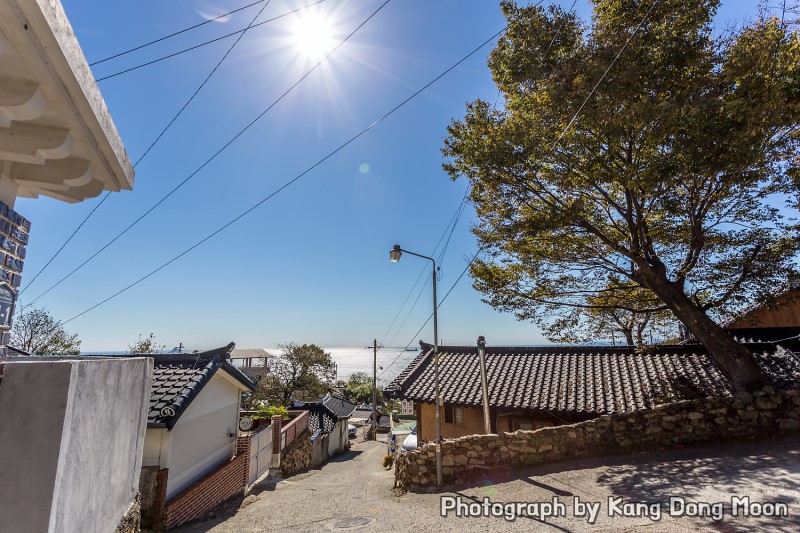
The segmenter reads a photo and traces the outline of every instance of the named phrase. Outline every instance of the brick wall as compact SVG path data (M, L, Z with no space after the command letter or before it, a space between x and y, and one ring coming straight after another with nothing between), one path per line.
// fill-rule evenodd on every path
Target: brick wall
M479 480L495 472L544 463L656 449L695 443L712 442L744 437L765 436L800 430L800 390L781 391L767 387L754 393L738 393L733 397L683 401L623 415L605 415L595 419L575 424L493 435L472 435L442 442L443 479L445 486ZM427 443L414 451L402 454L395 460L395 487L401 491L416 487L433 486L436 481L435 446Z
M249 461L250 441L249 437L241 437L237 443L237 455L227 463L221 466L166 503L166 507L164 523L168 530L190 520L198 518L238 491L243 489L246 485L249 469Z

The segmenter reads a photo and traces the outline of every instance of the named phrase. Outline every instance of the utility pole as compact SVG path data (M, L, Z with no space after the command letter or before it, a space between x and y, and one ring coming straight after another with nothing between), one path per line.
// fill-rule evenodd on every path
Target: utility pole
M378 421L377 398L377 387L376 383L377 377L377 350L378 348L377 339L374 339L372 346L368 346L367 349L373 349L373 373L372 396L372 409L373 407L371 430L371 440L377 440L377 425Z
M484 425L485 434L491 434L491 424L489 408L489 402L485 352L486 350L485 336L479 336L477 342L479 358L481 379L481 385L483 405Z

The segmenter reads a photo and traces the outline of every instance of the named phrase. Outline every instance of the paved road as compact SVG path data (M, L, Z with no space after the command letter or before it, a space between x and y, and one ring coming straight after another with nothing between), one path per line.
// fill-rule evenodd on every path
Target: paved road
M440 494L406 494L399 497L392 495L393 473L380 467L386 446L371 442L354 443L352 450L318 469L283 480L268 480L260 484L246 500L237 497L225 503L213 518L177 529L183 533L234 533L276 531L335 531L376 530L392 532L554 531L611 531L682 532L709 531L730 532L759 531L800 532L800 436L632 455L596 460L578 461L528 469L523 472L486 479L482 483ZM440 515L442 496L460 497L463 504L481 503L486 497L490 503L528 502L536 504L525 511L545 513L547 504L557 503L553 510L565 514L557 517L523 516L512 522L500 517L466 518ZM742 517L744 506L739 504L740 516L732 516L732 497L750 498L751 503L775 502L786 505L788 517ZM585 517L576 517L575 497L584 503L600 504L593 525ZM705 517L668 516L670 496L674 498L672 510L705 512ZM608 516L617 509L621 512L639 510L640 517ZM709 502L707 509L691 509L690 502ZM722 512L721 521L712 519L716 512ZM758 508L752 504L748 508L752 514Z

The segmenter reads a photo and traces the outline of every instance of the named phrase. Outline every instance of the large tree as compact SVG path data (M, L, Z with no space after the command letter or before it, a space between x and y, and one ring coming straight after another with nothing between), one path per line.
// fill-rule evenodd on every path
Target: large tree
M751 24L714 39L711 22L719 2L712 0L597 0L590 28L559 8L517 7L508 1L501 4L509 25L488 62L504 103L500 109L480 99L468 105L465 118L452 122L445 144L446 169L452 177L467 176L479 220L473 229L487 255L471 267L474 283L492 306L529 318L553 305L586 308L586 298L601 294L613 279L621 278L656 295L702 344L737 389L754 388L764 380L750 353L716 324L715 318L754 299L762 298L791 272L798 247L797 230L783 215L796 207L800 180L799 134L800 114L800 42L797 34L774 18L761 17Z
M316 400L326 393L328 389L335 385L336 369L329 352L325 352L322 347L312 344L306 344L286 343L279 346L281 354L277 356L270 356L269 365L270 372L259 381L258 388L254 396L256 400L264 400L277 405L287 405L291 399L306 400Z
M42 308L31 308L18 316L14 321L11 333L11 345L33 355L80 355L80 342L77 333L68 333L61 324L46 310Z
M547 314L535 314L529 318L541 326L546 337L553 342L577 342L607 341L615 342L619 338L629 346L642 346L648 344L653 337L663 343L667 338L672 339L678 338L677 323L674 316L652 292L624 281L615 279L599 293L585 297L580 308L552 305L546 306Z

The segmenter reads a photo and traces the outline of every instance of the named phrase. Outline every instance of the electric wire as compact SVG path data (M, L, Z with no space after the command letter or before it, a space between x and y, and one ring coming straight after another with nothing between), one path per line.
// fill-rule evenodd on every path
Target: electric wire
M423 275L427 269L427 265L424 266L410 290L403 303L398 310L391 323L381 338L380 344L386 345L385 341L403 310L408 301L416 288ZM465 202L468 193L465 193L464 197L448 223L434 249L434 253L441 243L447 233L448 228L453 224L453 222L462 210L462 206Z
M247 27L239 36L211 71L205 79L169 122L162 130L145 151L133 165L134 170L157 143L193 100L211 78L242 38L247 30L253 25L269 4L271 0L267 0L265 3ZM20 292L21 296L47 268L85 224L89 219L106 200L112 192L108 191L103 196L99 202L80 223L74 231L50 258L45 264ZM252 5L263 2L266 0L261 0Z
M195 50L205 46L244 32L248 29L255 28L282 18L318 4L326 0L319 0L296 9L263 21L248 28L229 33L224 35L167 55L117 72L100 78L96 78L96 82L101 82L139 69L177 56L187 52Z
M312 67L264 110L206 160L195 170L123 230L88 258L81 263L70 272L31 301L24 307L28 307L47 294L82 268L124 235L188 182L254 125L259 120L313 72L345 43L362 27L382 9L391 0L385 0L377 9L354 30L341 41L326 55Z
M138 279L101 301L66 320L60 322L60 325L65 325L88 313L139 284L178 260L217 235L298 181L368 132L407 104L416 97L455 69L501 34L506 29L504 28L487 39L471 51L391 109L343 143L280 187L185 250ZM389 0L383 4L355 30L350 35L354 33L373 17Z
M175 115L152 142L139 158L134 165L135 168L148 154L188 106L216 72L244 36L247 30L251 29L257 20L269 5L271 0L267 0L246 28L239 34L237 38L203 81Z
M235 13L264 2L270 0L258 0L249 4L217 16L200 23L194 25L134 47L129 49L90 63L89 66L97 65L133 52L163 41L189 31L224 18Z
M652 11L660 2L660 0L655 0L647 12L616 55L580 106L571 119L561 132L555 142L548 151L545 157L549 156L555 149L566 133L572 126L587 103L629 44L643 26ZM405 351L433 317L433 313L431 313L423 324L404 348L387 367L385 367L381 374L382 375L393 365ZM484 249L486 245L483 246L476 253L470 261L442 300L436 305L436 309L438 309L475 260ZM506 28L499 32L502 33ZM492 233L496 232L496 227L495 229Z
M403 321L398 328L391 340L384 345L392 346L394 342L402 331L430 281L429 277L420 288L414 303L409 308ZM453 217L448 225L434 250L434 256L436 250L441 243L444 237L450 228L450 234L448 238L447 245L452 234L464 209L468 192L467 192ZM409 293L407 300L413 292L422 276L427 270L429 265L425 265L417 280ZM444 256L444 251L438 256L437 267L441 267L442 260ZM437 281L441 279L437 272Z
M430 321L433 317L433 312L431 312L427 319L412 337L402 350L389 365L386 366L378 376L379 378L385 373L398 361L400 356L404 354L420 333ZM437 303L437 310L447 299L447 298L460 281L464 275L483 250L481 247L473 256L471 260L467 264L458 277L450 287L441 300Z

